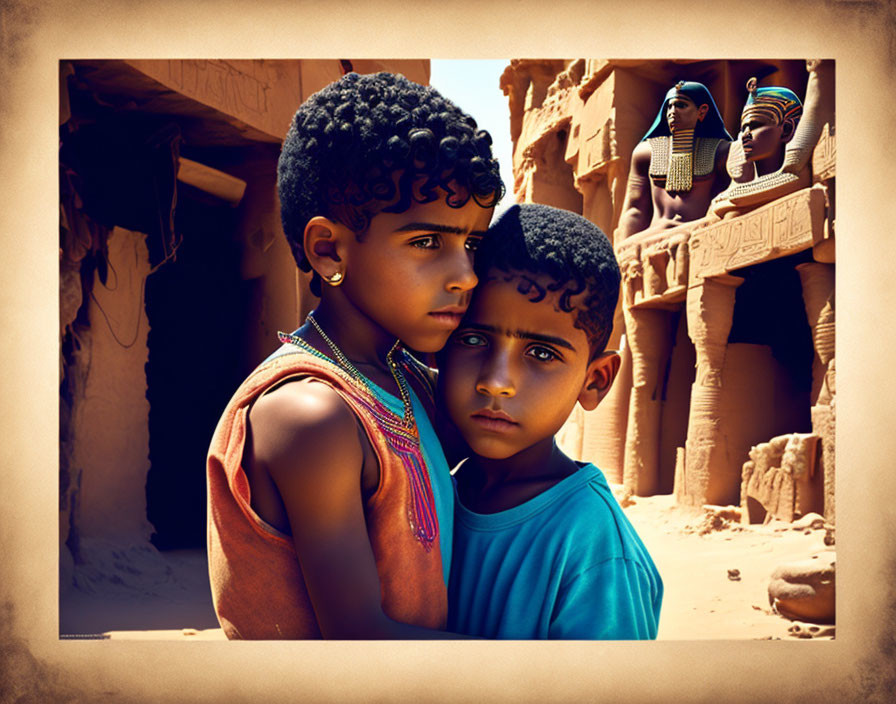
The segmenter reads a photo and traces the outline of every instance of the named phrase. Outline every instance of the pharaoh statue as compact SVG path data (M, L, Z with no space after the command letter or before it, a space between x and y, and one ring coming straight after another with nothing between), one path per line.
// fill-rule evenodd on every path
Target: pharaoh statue
M625 284L621 309L626 339L623 368L630 364L632 380L629 392L623 462L623 483L637 495L650 495L666 489L660 482L660 445L664 376L675 337L676 315L663 308L635 306L633 282L643 280L643 291L663 290L664 286L653 287L653 280L683 289L687 286L688 233L679 231L665 235L672 228L704 219L711 199L729 183L726 165L731 137L725 129L721 115L707 88L701 83L680 81L667 92L657 117L633 152L625 201L615 238L615 243ZM648 245L658 256L652 257L642 249L649 239L661 239Z
M706 86L697 82L679 81L666 95L656 119L633 152L626 196L617 234L617 242L642 231L659 231L704 217L712 198L726 187L729 180L725 169L729 145L732 139L725 127L717 107Z
M788 144L794 139L803 111L802 102L792 90L784 87L758 87L756 78L750 78L747 83L748 97L742 112L739 137L730 147L727 168L731 181L729 187L714 198L710 210L718 216L735 209L759 205L810 185L811 181L806 165L807 159L800 149L788 149Z

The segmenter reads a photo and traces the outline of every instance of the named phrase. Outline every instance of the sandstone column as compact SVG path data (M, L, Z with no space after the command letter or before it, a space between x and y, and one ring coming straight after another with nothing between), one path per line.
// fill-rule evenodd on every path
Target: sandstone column
M729 463L723 420L720 416L721 406L721 377L729 334L731 329L736 288L744 279L726 274L700 280L687 291L686 311L689 335L695 347L696 355L696 377L692 387L685 455L685 468L675 491L677 502L695 507L707 503L727 505L737 503L741 480L740 463Z
M626 436L623 481L624 485L637 495L645 497L657 492L659 475L660 421L662 405L662 388L671 347L670 314L664 310L648 308L634 308L627 305L624 307L626 338L631 350L632 366L632 383Z
M834 292L835 288L835 265L816 262L806 262L796 267L801 279L807 316L812 332L815 351L813 363L813 382L811 398L812 407L811 412L813 433L821 438L821 462L823 475L824 515L832 523L835 518L835 459L834 454L835 434L834 373L835 325Z
M813 364L813 382L810 400L812 405L830 403L830 391L826 387L824 380L829 363L834 358L835 334L834 294L835 276L835 265L816 262L806 262L796 266L801 279L805 306L808 320L812 333L815 352Z
M582 460L592 462L601 468L608 481L618 484L623 484L629 400L632 381L632 355L627 339L625 335L620 338L619 352L621 359L619 372L608 394L596 409L585 413L582 443Z

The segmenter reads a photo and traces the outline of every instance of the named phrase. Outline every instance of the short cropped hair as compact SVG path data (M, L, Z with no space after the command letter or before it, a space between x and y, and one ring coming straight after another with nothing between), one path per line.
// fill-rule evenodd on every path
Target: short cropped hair
M491 149L492 140L488 132L478 129L475 120L432 88L415 83L400 75L383 72L366 76L351 72L309 97L296 112L281 150L278 166L278 188L283 228L299 269L308 272L311 268L303 249L304 230L311 217L322 216L345 225L360 237L368 228L372 217L380 212L405 212L414 202L427 203L441 198L438 188L446 192L448 205L460 208L472 198L482 207L492 207L503 196L504 186ZM319 295L320 280L314 275L311 289Z
M554 280L545 291L533 291L531 301L541 301L549 291L563 291L558 301L562 310L576 313L575 325L588 335L592 358L604 351L611 332L615 307L618 299L621 275L610 241L601 229L583 217L572 212L540 204L517 204L509 208L489 229L489 234L476 251L475 268L481 282L492 267L507 271L515 270L535 274L544 274ZM584 297L574 305L570 299L584 292Z

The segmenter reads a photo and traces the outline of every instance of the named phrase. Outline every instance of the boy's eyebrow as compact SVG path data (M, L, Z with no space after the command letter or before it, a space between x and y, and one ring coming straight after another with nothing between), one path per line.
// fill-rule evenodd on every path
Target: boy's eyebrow
M568 341L563 338L518 329L510 332L511 337L525 339L552 344L569 350L575 352L574 346ZM505 331L494 326L484 324L472 323L462 327L497 334L504 334Z
M410 232L425 231L442 233L447 234L456 234L485 235L486 230L474 230L468 233L464 229L459 227L436 223L416 222L412 222L404 225L396 229L395 232Z

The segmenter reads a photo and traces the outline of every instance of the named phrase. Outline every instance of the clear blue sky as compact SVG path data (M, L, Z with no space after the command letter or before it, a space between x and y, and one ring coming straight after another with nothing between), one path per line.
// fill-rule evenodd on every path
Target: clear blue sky
M431 85L441 93L475 118L479 126L489 132L493 139L493 152L498 159L507 192L495 211L497 215L513 203L512 148L510 129L508 101L498 85L503 70L510 64L509 59L487 60L431 59Z

